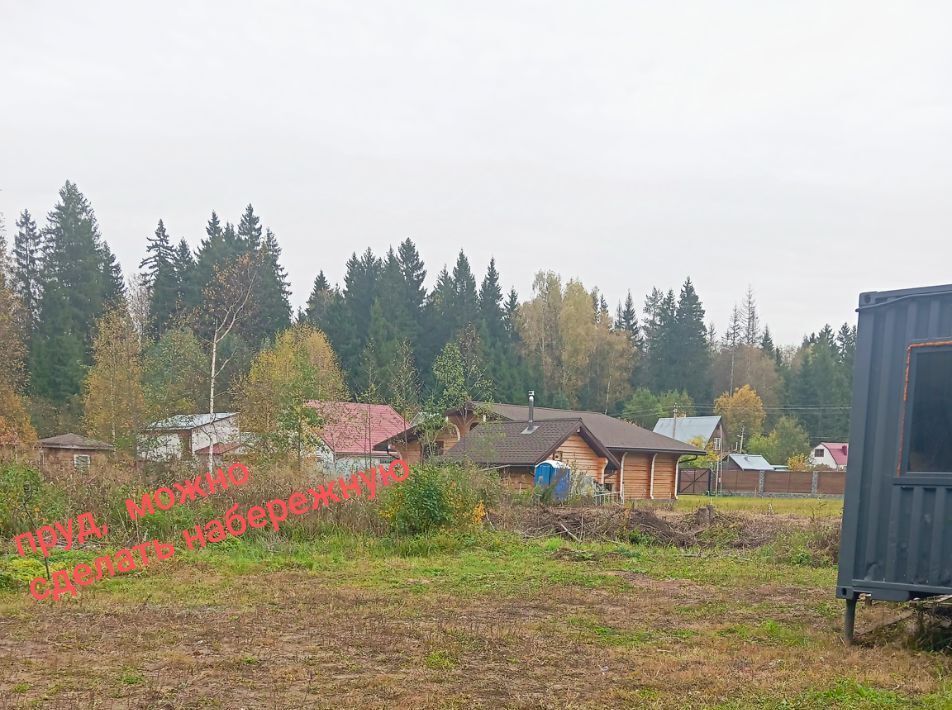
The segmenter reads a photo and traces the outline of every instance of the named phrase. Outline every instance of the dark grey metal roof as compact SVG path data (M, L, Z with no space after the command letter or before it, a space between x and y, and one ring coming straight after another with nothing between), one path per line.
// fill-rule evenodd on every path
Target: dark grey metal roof
M676 453L683 455L704 454L703 450L668 437L647 430L620 419L597 412L534 407L534 417L537 422L552 419L579 418L591 432L606 448L619 450ZM487 409L506 419L524 421L528 420L528 406L524 405L481 403L471 403L481 409Z
M548 458L572 434L579 433L598 455L608 459L611 467L617 468L617 460L588 430L580 418L536 421L533 429L529 430L527 421L493 421L482 423L468 433L451 449L443 455L443 459L453 461L466 461L489 466L532 466Z

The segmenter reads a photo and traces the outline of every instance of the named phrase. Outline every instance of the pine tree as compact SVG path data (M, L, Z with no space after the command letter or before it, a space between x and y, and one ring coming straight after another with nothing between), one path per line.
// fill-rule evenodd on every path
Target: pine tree
M41 294L41 255L43 243L41 235L29 211L23 210L16 224L18 231L14 239L12 288L18 296L26 312L28 327L27 340L31 340L38 319Z

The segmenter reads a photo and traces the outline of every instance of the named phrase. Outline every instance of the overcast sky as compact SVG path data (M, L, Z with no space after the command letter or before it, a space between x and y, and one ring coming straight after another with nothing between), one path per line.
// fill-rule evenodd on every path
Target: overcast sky
M409 235L418 243L432 279L464 247L479 277L494 254L504 283L528 298L533 272L547 268L604 290L612 306L631 288L639 308L650 287L675 288L690 274L719 332L749 283L777 340L791 343L826 323L852 322L859 291L952 282L952 4L875 2L430 2L250 3L0 2L0 204L11 238L16 214L27 207L41 223L66 178L75 181L93 203L102 231L128 273L135 269L160 216L172 234L198 244L211 209L234 222L249 201L280 239L297 306L303 303L319 268L339 282L349 253L369 246L379 253Z

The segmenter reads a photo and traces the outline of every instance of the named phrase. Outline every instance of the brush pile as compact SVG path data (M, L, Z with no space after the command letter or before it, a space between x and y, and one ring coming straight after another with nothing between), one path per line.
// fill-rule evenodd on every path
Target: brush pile
M691 547L699 544L699 535L710 528L720 516L715 516L713 507L705 506L689 515L674 515L662 517L653 510L627 507L558 507L542 505L494 513L491 517L492 523L497 527L516 530L525 536L534 538L560 536L577 542L596 540L629 540L640 537L646 538L658 544L682 547Z

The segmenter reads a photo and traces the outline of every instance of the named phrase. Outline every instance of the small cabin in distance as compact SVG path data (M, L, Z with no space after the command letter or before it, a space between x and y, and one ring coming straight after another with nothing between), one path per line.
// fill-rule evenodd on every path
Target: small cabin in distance
M68 433L39 440L37 446L41 466L47 468L72 469L86 471L104 464L108 461L115 449L111 444L73 433Z

